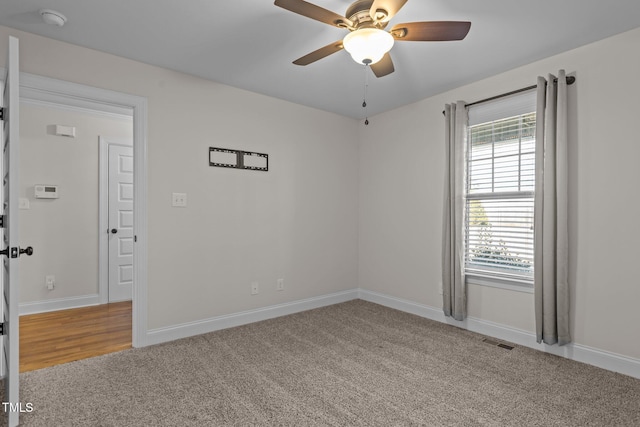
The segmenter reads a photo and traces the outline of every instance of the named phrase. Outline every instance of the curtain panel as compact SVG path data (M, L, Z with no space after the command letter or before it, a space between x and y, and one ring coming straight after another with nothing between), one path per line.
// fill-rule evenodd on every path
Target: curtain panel
M536 335L538 343L565 345L571 341L569 326L568 242L568 203L567 199L568 187L568 135L567 118L568 112L566 76L564 70L560 70L557 79L551 74L547 78L537 77L536 172L534 223L534 282Z
M464 270L464 226L465 204L464 196L466 144L468 116L466 105L464 101L458 101L456 104L445 104L445 150L446 154L445 167L445 180L444 199L442 261L443 269L443 309L445 315L461 321L466 317L466 290Z

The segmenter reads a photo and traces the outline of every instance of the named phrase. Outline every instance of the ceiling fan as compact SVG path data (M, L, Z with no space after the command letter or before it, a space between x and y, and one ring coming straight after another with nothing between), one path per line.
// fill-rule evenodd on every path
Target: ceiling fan
M472 23L463 21L438 21L405 23L394 25L389 32L383 30L389 22L408 0L358 0L351 4L343 16L303 0L275 0L275 5L312 19L351 31L344 38L312 52L294 61L296 65L307 65L343 49L347 50L355 61L370 66L376 77L382 77L395 71L389 51L395 41L449 41L465 39Z

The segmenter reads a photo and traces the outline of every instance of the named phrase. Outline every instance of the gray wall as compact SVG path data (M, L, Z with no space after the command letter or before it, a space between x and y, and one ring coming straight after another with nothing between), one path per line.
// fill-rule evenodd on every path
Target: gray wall
M21 64L23 71L148 97L149 105L149 328L157 328L359 287L440 309L440 253L444 148L443 104L460 99L472 101L533 84L536 76L564 68L579 79L572 91L573 102L570 177L572 327L576 343L640 359L638 334L640 290L637 279L640 203L636 195L640 174L636 164L640 154L635 123L640 87L639 29L504 73L375 117L367 128L357 121L60 42L0 27L0 35L17 34L21 43ZM533 294L481 286L469 286L469 315L524 331L533 331ZM270 173L218 169L207 166L207 149L210 145L270 153ZM171 208L171 192L188 192L189 206L185 209ZM256 296L249 296L250 281L259 281L263 290ZM276 278L285 278L285 292L275 292ZM6 55L0 42L0 59Z
M154 329L327 294L357 287L357 131L358 123L354 120L186 75L0 26L0 40L11 34L20 38L20 69L25 72L146 97L148 101L148 329ZM243 171L208 167L208 150L211 146L269 153L270 172ZM187 208L172 208L171 192L188 193ZM258 295L250 296L250 283L259 281L261 290ZM275 290L278 277L285 280L285 291ZM0 58L5 59L6 43L0 43Z
M640 359L640 310L636 309L640 298L637 269L640 237L640 200L638 196L640 146L637 134L638 100L640 96L640 56L635 54L640 44L640 28L442 94L375 117L369 126L360 128L360 166L359 273L360 287L437 308L442 307L441 284L441 250L443 202L444 126L442 112L444 104L461 99L470 102L534 84L537 76L556 72L561 68L576 75L577 83L570 87L570 182L569 198L570 246L571 325L575 342L582 345ZM468 289L468 316L523 331L534 332L534 294L469 284Z

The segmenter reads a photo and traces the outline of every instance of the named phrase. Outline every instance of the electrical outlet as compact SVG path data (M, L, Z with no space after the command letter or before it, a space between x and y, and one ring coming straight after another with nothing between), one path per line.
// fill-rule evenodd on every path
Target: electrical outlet
M186 207L187 205L187 194L185 193L172 193L172 206L175 207Z
M259 283L257 282L252 282L251 285L251 295L257 295L259 292Z
M48 290L53 290L55 286L55 276L53 275L47 275L45 278L45 284Z
M284 279L280 278L281 279L277 279L277 283L276 288L277 291L283 291L284 289Z
M441 283L439 283L439 294L442 295L443 295L443 284Z

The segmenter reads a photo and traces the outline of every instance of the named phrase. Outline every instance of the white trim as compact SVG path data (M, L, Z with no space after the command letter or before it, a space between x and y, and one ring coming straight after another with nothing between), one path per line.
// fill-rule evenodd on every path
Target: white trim
M534 333L522 330L505 325L477 318L469 317L463 321L457 321L445 316L442 309L375 292L358 288L358 297L363 300L371 302L440 322L449 324L478 333L516 344L563 357L640 379L640 359L633 358L579 344L573 343L563 346L538 344Z
M358 291L358 298L366 301L371 302L391 308L444 323L448 323L455 324L457 327L460 322L446 322L450 318L445 317L443 311L439 309L407 300L394 297L384 294L359 288Z
M147 213L147 98L123 93L20 72L20 97L48 102L59 102L83 108L96 109L122 115L132 111L133 117L134 164L134 232L137 240L134 246L134 276L133 295L132 340L134 347L142 347L147 345L147 307L148 281Z
M19 316L47 312L97 305L101 303L99 294L89 295L63 298L23 303L19 303Z
M136 238L136 243L134 247L134 276L133 295L132 342L134 347L142 347L147 345L148 330L147 319L148 314L147 281L148 255L147 240L148 236L147 225L147 118L147 99L138 97L134 107L134 132L133 136L134 146L134 231Z
M481 286L492 287L507 290L532 294L534 292L533 288L533 284L523 283L515 281L503 280L496 278L491 278L468 274L465 278L467 285Z
M149 330L145 341L146 345L152 345L269 319L353 300L360 299L412 314L526 347L556 355L640 379L640 359L633 358L575 343L560 347L537 344L535 334L505 325L477 318L469 317L461 322L445 316L440 308L430 306L372 291L359 288L301 300L254 309L176 325ZM100 304L100 295L96 295L20 304L20 315Z
M108 143L103 136L99 136L99 174L98 229L98 288L101 304L108 304L108 272L109 268L108 243L108 236L105 232L108 228Z
M119 109L115 112L109 111L101 111L102 105L93 107L89 104L83 106L77 105L60 104L59 102L66 102L70 100L61 96L56 100L58 101L39 99L39 95L48 99L55 99L51 94L38 94L29 89L24 89L24 95L21 91L21 95L26 97L21 99L21 103L38 107L54 108L58 110L91 115L114 120L120 120L132 123L132 113L131 109ZM77 100L71 100L73 102L77 102Z
M149 330L147 343L151 345L224 329L309 310L357 299L359 291L354 289L321 296L245 311L187 323Z
M134 96L112 91L78 84L32 74L20 72L20 98L25 101L43 105L54 105L58 108L95 113L121 118L131 117L133 105L123 100L119 95Z

